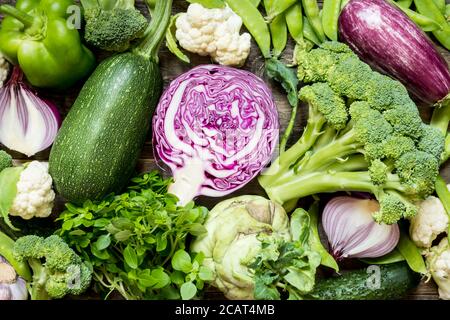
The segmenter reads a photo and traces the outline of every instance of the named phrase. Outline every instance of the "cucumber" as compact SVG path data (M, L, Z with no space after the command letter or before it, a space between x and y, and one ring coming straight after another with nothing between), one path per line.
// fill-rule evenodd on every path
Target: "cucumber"
M101 63L85 84L63 123L50 153L49 170L54 181L56 190L68 201L78 203L88 200L100 199L112 192L118 192L127 184L133 173L150 126L152 115L162 91L162 81L158 61L158 51L170 20L172 0L157 0L155 13L146 33L147 35L133 51L113 56Z
M375 266L380 269L379 277L380 280L377 284L376 281L372 281L377 274L367 269L363 269L354 271L349 271L341 276L319 281L316 285L314 290L310 295L309 299L328 300L384 300L397 299L402 297L411 289L416 287L420 280L420 276L409 269L408 265L404 261L387 265Z

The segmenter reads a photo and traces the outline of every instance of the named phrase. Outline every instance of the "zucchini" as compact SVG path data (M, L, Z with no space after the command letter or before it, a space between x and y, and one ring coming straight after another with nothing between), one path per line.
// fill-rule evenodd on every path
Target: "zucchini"
M63 123L50 153L49 170L54 181L56 190L68 201L78 203L88 200L100 199L111 192L118 192L127 184L133 173L150 126L151 117L162 91L162 78L160 73L157 54L170 19L172 0L159 0L151 23L141 44L132 51L111 57L100 64L85 84Z
M340 276L318 281L313 291L310 295L309 299L330 300L384 300L397 299L402 297L411 289L417 286L420 280L418 275L409 269L408 265L404 261L387 265L376 266L380 270L378 283L372 282L372 278L378 275L365 269L350 271Z

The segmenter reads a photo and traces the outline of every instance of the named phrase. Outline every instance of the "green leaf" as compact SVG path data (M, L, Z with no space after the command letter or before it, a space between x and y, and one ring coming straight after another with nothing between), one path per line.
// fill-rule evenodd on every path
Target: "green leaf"
M200 266L199 272L198 275L199 278L204 281L213 281L215 278L213 271L208 268L204 266Z
M167 238L165 234L159 234L157 237L157 245L156 249L159 253L167 248Z
M25 167L12 167L4 169L0 173L0 191L1 189L0 198L0 212L5 222L12 230L18 231L20 230L13 226L9 218L9 212L16 196L17 192L17 184L20 179L20 176Z
M206 8L210 9L219 8L224 8L225 6L225 2L222 0L188 0L186 1L192 4L193 3L197 3L201 5Z
M188 229L190 234L196 237L202 236L203 235L207 233L207 230L202 224L198 223L194 223L190 225Z
M72 229L73 225L73 220L69 220L65 221L62 225L62 227L61 227L63 231L68 231Z
M183 272L179 271L174 271L171 275L171 279L174 284L181 286L185 281L185 274Z
M286 92L289 102L292 107L296 107L299 103L298 96L298 91L297 89L299 81L295 72L293 68L289 68L276 58L273 58L266 60L266 72L269 77L280 83Z
M91 251L93 255L99 259L103 260L107 260L111 257L110 256L108 252L109 251L100 251L98 250L96 245L95 244L91 244Z
M402 232L400 238L397 248L402 255L406 260L410 268L415 272L423 274L427 273L426 265L422 256L419 248L411 241L409 237L406 233Z
M269 286L264 283L261 278L257 277L255 277L255 279L254 298L257 300L280 300L280 294L276 287Z
M124 242L128 240L132 235L132 232L128 230L123 230L114 234L114 238L118 241L120 242Z
M393 251L381 257L375 258L370 258L358 259L361 261L367 264L372 265L380 265L389 264L397 262L404 261L405 259L398 249L394 249Z
M69 235L74 236L81 236L86 235L86 232L82 230L78 229L76 230L71 231L70 230Z
M185 273L189 273L192 269L192 264L190 255L185 251L183 250L178 250L174 255L172 258L172 266L174 270L176 270L181 271Z
M182 285L180 289L180 292L182 300L189 300L196 296L197 292L197 287L191 282L187 282Z
M156 280L156 284L152 287L155 289L160 289L169 285L171 281L170 277L163 269L159 268L152 271L151 276Z
M290 229L292 236L293 241L298 241L302 244L305 244L308 240L310 232L310 219L309 215L307 211L301 208L295 210L291 216Z
M138 267L138 258L135 250L129 245L126 245L128 246L124 249L123 256L126 263L130 268L135 269Z
M104 234L106 235L101 235L95 243L97 250L101 251L106 249L107 248L108 248L111 243L110 234Z

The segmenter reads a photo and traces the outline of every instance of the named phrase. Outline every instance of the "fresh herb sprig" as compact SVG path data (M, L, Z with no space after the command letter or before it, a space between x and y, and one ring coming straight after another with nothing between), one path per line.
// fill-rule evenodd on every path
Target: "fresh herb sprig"
M191 299L198 296L204 285L204 281L211 280L212 273L202 265L204 255L191 256L186 250L188 235L198 236L206 232L202 224L207 214L207 208L198 207L192 202L184 207L178 207L176 197L166 192L171 180L164 180L157 172L150 172L134 178L127 192L120 195L111 195L99 202L87 201L81 206L66 204L67 209L58 219L62 224L57 233L65 239L69 245L87 261L93 270L97 290L107 298L112 292L117 291L126 299Z

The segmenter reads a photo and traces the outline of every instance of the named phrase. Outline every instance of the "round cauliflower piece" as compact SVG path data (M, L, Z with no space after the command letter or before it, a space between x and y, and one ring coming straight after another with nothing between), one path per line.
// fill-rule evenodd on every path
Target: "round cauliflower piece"
M7 78L9 71L9 64L4 57L0 54L0 86L1 88L4 84Z
M17 184L17 194L10 210L10 215L15 216L19 216L24 219L28 220L35 217L42 218L48 217L51 214L55 197L55 193L52 189L52 179L48 172L48 165L42 163L38 161L34 161L26 165L25 169L21 173L20 178Z
M450 249L449 242L448 238L443 238L438 246L433 247L427 255L427 264L432 277L438 286L440 298L446 300L450 300Z
M187 12L180 15L176 22L176 37L182 47L188 51L203 56L211 56L214 61L222 65L237 66L242 66L245 62L250 52L251 42L251 37L249 33L239 34L242 24L242 19L237 15L228 7L221 9L209 9L205 8L199 4L195 3L189 6Z
M416 245L422 248L430 248L434 240L442 233L447 231L449 224L449 218L439 198L431 196L420 203L419 212L411 219L410 230L410 234L411 238Z

